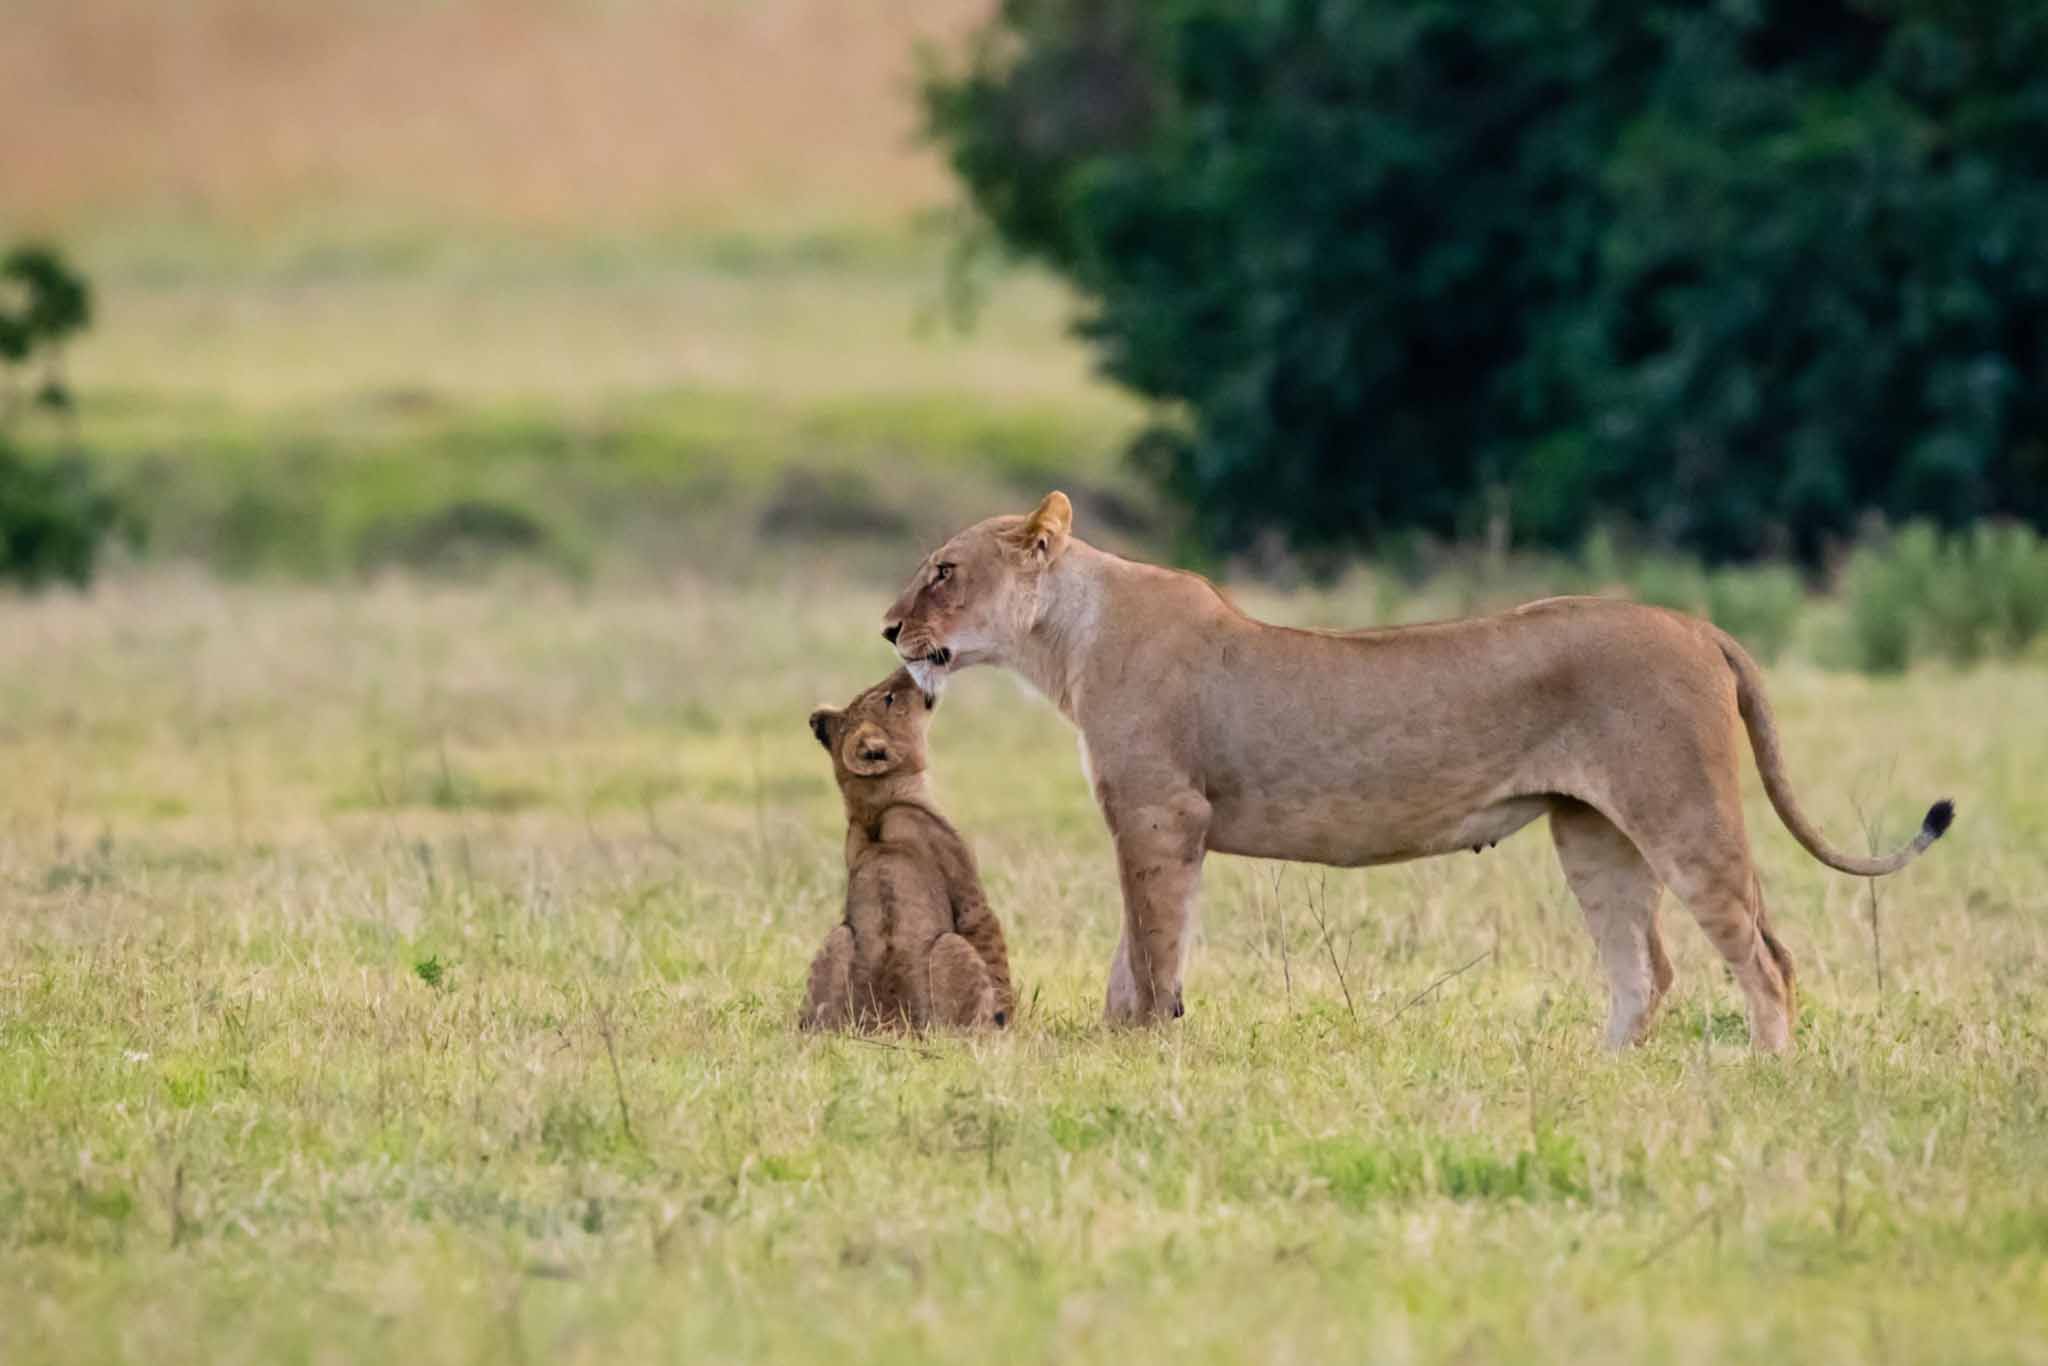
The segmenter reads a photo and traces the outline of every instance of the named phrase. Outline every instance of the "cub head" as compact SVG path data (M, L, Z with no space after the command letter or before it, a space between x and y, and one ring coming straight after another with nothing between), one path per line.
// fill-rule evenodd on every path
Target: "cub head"
M1040 584L1045 570L1066 550L1073 517L1070 500L1055 490L1029 515L990 518L961 531L928 556L884 618L882 632L921 687L935 695L949 672L1001 659L1028 634L1036 617Z
M906 669L900 669L880 683L864 691L844 708L821 706L812 712L808 721L814 735L832 758L835 776L842 789L854 781L923 771L926 760L925 738L937 696L922 689Z

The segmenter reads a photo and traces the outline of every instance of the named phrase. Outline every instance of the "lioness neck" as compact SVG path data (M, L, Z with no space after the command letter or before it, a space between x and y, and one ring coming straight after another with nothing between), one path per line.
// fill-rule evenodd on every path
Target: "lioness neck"
M1053 702L1070 721L1074 721L1082 671L1097 638L1108 581L1125 562L1079 540L1071 538L1064 552L1045 572L1039 588L1038 610L1032 627L1008 663Z

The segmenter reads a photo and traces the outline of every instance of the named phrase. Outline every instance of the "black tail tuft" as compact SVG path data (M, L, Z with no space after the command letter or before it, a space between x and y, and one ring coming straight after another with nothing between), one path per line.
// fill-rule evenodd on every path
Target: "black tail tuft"
M1948 799L1942 799L1933 804L1927 812L1923 822L1923 831L1931 839L1938 839L1947 832L1953 821L1955 813L1954 802Z

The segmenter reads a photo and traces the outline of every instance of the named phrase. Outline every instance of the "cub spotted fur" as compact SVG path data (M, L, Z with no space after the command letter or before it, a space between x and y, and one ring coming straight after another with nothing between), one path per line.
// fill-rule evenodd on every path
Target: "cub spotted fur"
M925 736L936 700L901 669L842 708L821 707L810 715L811 729L831 757L848 819L846 850L848 881L844 921L832 931L812 964L801 1024L804 1029L846 1029L1005 1026L1015 1006L1003 932L986 901L973 856L960 836L934 806L925 777Z

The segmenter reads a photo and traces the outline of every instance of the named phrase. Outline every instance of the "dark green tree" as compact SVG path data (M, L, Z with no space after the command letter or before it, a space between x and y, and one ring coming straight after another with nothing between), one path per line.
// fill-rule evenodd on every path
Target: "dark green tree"
M1174 415L1140 440L1137 454L1218 546L1276 527L1304 546L1357 544L1400 529L1467 535L1504 507L1519 539L1571 545L1604 518L1719 558L1790 548L1811 556L1869 509L1955 522L1989 513L2048 519L2048 5L1947 0L1465 0L1008 0L963 61L936 67L925 88L929 121L977 206L1006 244L1070 277L1089 304L1084 326L1110 374Z
M32 407L67 412L73 403L61 369L62 343L91 322L89 287L52 248L21 247L0 258L0 576L34 587L58 580L81 584L90 580L101 545L120 520L119 506L80 457L31 458L9 440Z

